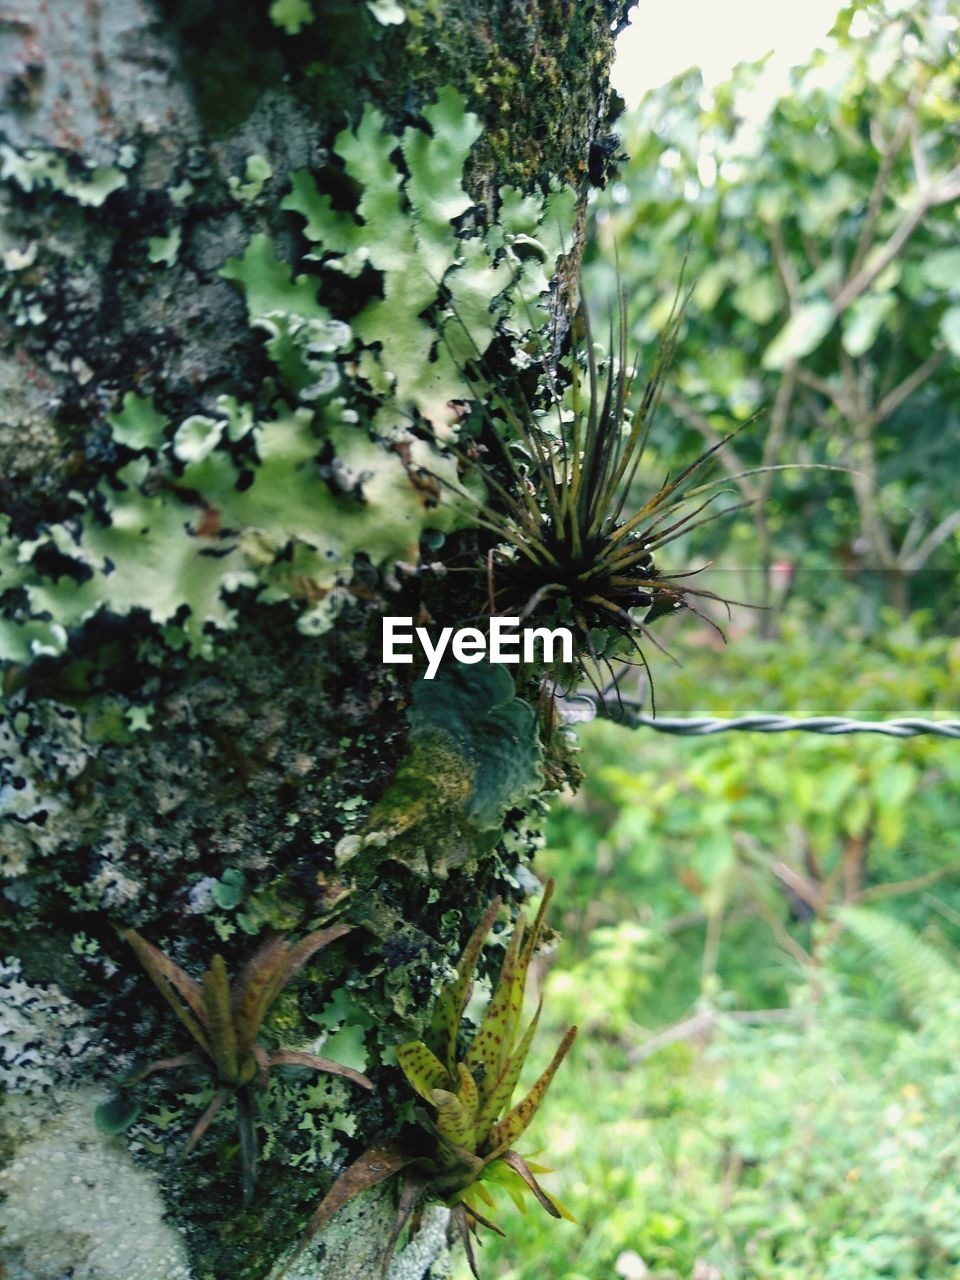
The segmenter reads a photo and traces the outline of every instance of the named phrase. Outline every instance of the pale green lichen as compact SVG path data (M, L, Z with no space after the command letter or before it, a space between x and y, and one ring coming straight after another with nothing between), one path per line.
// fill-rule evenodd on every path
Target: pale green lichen
M247 157L243 180L232 174L228 180L228 185L231 195L241 203L253 203L261 196L268 181L273 175L273 170L267 159L259 154L252 154Z
M116 443L139 454L102 481L72 519L52 525L31 542L0 541L0 592L13 588L0 630L0 659L20 663L66 651L70 633L102 611L121 616L144 609L170 644L184 637L191 653L213 655L215 631L235 626L234 593L246 588L266 603L288 600L298 606L300 630L313 635L328 629L345 601L358 552L376 566L418 561L421 534L448 532L474 519L450 493L457 487L456 462L409 433L420 415L441 430L457 420L455 403L474 396L462 368L490 344L499 326L518 334L529 328L569 234L574 193L563 188L546 197L503 189L499 221L487 227L468 217L473 205L462 184L462 169L481 128L456 91L447 87L424 112L425 127L409 127L399 140L403 169L392 158L397 144L379 113L368 106L356 130L340 133L335 148L361 192L355 214L334 209L309 172L296 172L284 207L302 214L314 250L304 260L354 276L371 266L382 276L382 296L371 298L347 326L319 300L317 276L293 273L266 234L253 235L242 256L227 260L221 274L242 287L251 324L266 334L265 349L278 374L268 413L228 395L217 398L218 417L198 412L174 423L154 398L130 390L107 420ZM21 185L66 182L55 156L28 162L20 157L11 173ZM152 261L172 263L179 244L179 228L149 242ZM380 402L370 438L351 402L371 389ZM252 155L242 199L255 199L271 168ZM104 192L114 179L99 175L95 190Z
M147 255L150 262L156 265L171 267L176 263L182 240L182 229L178 226L174 226L167 235L152 237L148 240Z
M90 169L81 177L71 170L65 157L54 150L35 147L21 152L6 144L0 147L0 180L13 180L23 191L30 192L45 188L59 192L85 206L99 208L112 193L127 184L127 175L118 167L96 167Z
M383 115L368 105L355 131L341 131L334 145L348 176L363 189L355 214L338 211L307 170L292 174L293 191L282 204L305 217L304 234L319 247L313 257L351 277L370 265L383 275L382 296L370 300L351 324L368 349L361 371L379 389L392 388L393 398L374 419L380 431L406 426L413 408L440 428L456 419L450 402L473 398L462 372L464 365L487 349L500 323L515 332L529 330L559 255L570 246L574 192L560 187L547 197L504 187L497 221L490 227L456 227L473 205L461 182L464 163L481 130L479 119L466 110L462 96L446 87L423 113L428 129L408 127L400 139L404 170L391 158L398 142L386 132ZM423 317L437 303L442 291L448 300L431 320Z

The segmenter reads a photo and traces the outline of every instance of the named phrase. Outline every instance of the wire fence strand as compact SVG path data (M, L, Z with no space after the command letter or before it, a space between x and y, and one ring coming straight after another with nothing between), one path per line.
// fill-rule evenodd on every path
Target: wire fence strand
M960 740L960 720L931 720L915 717L906 717L885 721L863 721L837 716L825 716L797 718L771 714L751 714L733 718L705 717L684 718L652 717L643 714L626 700L621 703L614 698L592 699L597 712L607 718L635 728L647 728L660 732L683 736L707 736L730 731L743 731L768 733L807 732L836 736L855 733L871 733L900 738L931 735Z

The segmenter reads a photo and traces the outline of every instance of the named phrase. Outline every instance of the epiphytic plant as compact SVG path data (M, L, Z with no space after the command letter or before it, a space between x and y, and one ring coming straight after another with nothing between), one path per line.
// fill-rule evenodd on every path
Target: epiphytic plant
M539 1186L535 1174L549 1171L526 1160L512 1148L535 1116L555 1073L577 1035L575 1026L566 1031L548 1067L521 1101L511 1108L512 1097L539 1021L540 1005L523 1034L519 1034L526 977L554 886L548 882L535 921L528 930L522 913L516 922L489 1005L467 1051L458 1059L458 1035L482 947L501 905L500 898L493 901L470 938L458 966L456 979L440 993L426 1039L402 1044L395 1053L408 1082L434 1112L417 1111L419 1130L396 1141L370 1148L338 1178L313 1215L303 1239L281 1276L337 1211L364 1190L398 1173L404 1178L397 1213L382 1263L384 1273L399 1234L418 1206L425 1201L439 1201L450 1206L474 1276L478 1275L471 1239L479 1225L504 1234L477 1206L494 1206L487 1184L504 1187L517 1203L528 1190L551 1216L573 1220L565 1208Z
M272 1066L299 1066L343 1076L370 1090L373 1084L357 1071L311 1053L297 1050L269 1050L257 1041L264 1020L277 995L318 951L351 931L352 926L341 924L311 933L293 945L277 934L268 938L243 967L235 983L231 985L222 955L215 955L199 983L158 948L131 929L121 931L153 981L200 1049L149 1064L127 1080L130 1084L154 1072L193 1066L209 1066L217 1082L216 1092L194 1126L183 1153L190 1154L228 1098L236 1095L245 1204L253 1194L256 1175L257 1146L252 1087L265 1085Z
M618 343L610 332L611 355L605 372L598 365L586 308L581 304L574 318L574 348L569 364L569 387L564 391L546 356L541 359L547 387L544 407L508 393L480 368L481 393L488 399L483 411L503 464L481 468L489 496L481 500L464 488L457 491L475 510L476 523L496 538L487 560L491 612L527 616L551 607L559 620L572 621L579 639L577 667L589 677L588 661L610 664L610 656L634 655L648 669L640 641L656 618L685 606L701 615L694 602L699 598L720 599L712 592L685 583L692 571L664 574L654 563L654 555L671 540L744 504L700 516L721 494L706 494L713 482L687 488L687 482L735 432L703 452L638 507L630 510L631 489L642 459L682 323L683 306L675 307L662 337L654 366L637 404L630 406L636 369L627 360L625 306L621 296ZM465 450L454 450L463 461L470 461Z

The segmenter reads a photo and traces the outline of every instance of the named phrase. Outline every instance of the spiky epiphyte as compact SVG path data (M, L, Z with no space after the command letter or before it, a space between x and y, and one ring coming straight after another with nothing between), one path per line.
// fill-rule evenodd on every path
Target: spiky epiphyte
M404 1179L397 1214L382 1264L385 1272L398 1236L416 1208L424 1201L437 1200L451 1206L474 1276L477 1272L471 1239L479 1224L502 1234L477 1206L493 1207L489 1185L504 1187L517 1202L529 1191L553 1217L571 1219L567 1210L541 1188L534 1174L549 1171L524 1159L513 1148L535 1115L555 1073L575 1038L576 1027L568 1029L547 1068L520 1102L510 1105L539 1020L540 1005L523 1033L519 1034L526 977L553 890L553 880L547 882L537 917L529 930L522 913L516 922L486 1014L462 1058L458 1058L458 1037L482 947L500 908L500 898L493 901L470 938L458 966L456 979L440 994L426 1038L399 1046L396 1057L409 1083L432 1110L417 1112L420 1129L408 1138L369 1149L340 1176L316 1210L294 1259L338 1210L364 1190L398 1173Z
M736 433L727 436L705 451L637 507L631 509L631 491L648 439L682 321L683 307L676 307L662 337L652 372L636 404L632 404L635 370L627 362L625 305L621 297L617 349L611 324L611 355L605 371L599 367L585 307L581 305L575 317L569 388L565 393L543 358L550 412L534 409L520 396L506 394L493 378L480 374L483 411L503 464L481 467L489 496L482 501L463 488L458 493L475 508L476 523L497 539L486 564L492 613L503 615L551 614L556 622L573 623L578 637L577 668L589 676L588 663L633 655L647 667L640 641L656 618L685 606L698 613L696 598L718 599L713 592L687 584L691 571L663 574L653 558L668 542L734 508L696 519L720 494L703 495L713 484L686 487L691 476Z
M265 1084L272 1066L298 1066L340 1075L372 1090L372 1083L358 1071L308 1052L292 1050L270 1050L257 1042L263 1022L277 995L318 951L352 930L350 925L336 925L311 933L293 945L278 935L269 937L244 966L232 987L222 955L215 955L199 983L158 948L131 929L121 931L143 966L200 1049L149 1064L127 1080L130 1084L154 1072L192 1066L209 1067L217 1083L215 1095L194 1125L183 1154L190 1154L230 1095L236 1094L245 1203L252 1197L256 1174L257 1147L252 1087Z

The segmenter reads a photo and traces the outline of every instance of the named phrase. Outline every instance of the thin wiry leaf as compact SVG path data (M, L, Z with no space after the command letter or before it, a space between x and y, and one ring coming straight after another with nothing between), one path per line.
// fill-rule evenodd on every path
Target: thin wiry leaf
M526 1162L518 1153L512 1150L508 1150L500 1157L503 1163L517 1174L530 1189L543 1208L554 1217L559 1218L565 1217L572 1222L576 1222L569 1213L561 1204L550 1197L540 1186Z
M123 1078L120 1083L126 1085L136 1083L153 1073L168 1070L177 1069L184 1066L204 1066L204 1058L194 1050L154 1062L136 1070Z
M415 1091L428 1102L432 1102L432 1090L446 1087L453 1083L445 1067L423 1041L414 1041L403 1044L396 1049L397 1060L408 1081Z
M476 508L473 523L498 538L488 562L475 569L490 581L491 612L525 617L542 606L561 611L575 623L579 641L573 664L599 693L593 665L606 665L617 682L608 656L599 655L591 633L598 631L627 644L650 673L640 641L650 639L648 623L688 603L689 587L666 584L651 556L660 546L705 522L679 515L681 492L697 469L707 463L728 439L707 449L675 478L668 478L651 499L630 513L631 492L662 397L666 376L677 347L688 298L680 284L649 377L634 407L630 408L637 366L628 366L626 304L621 290L618 295L619 325L610 324L610 357L603 369L598 361L588 315L581 301L571 326L575 349L570 364L572 413L565 413L554 361L540 353L550 406L557 413L557 426L543 427L545 415L520 387L504 387L502 379L487 370L479 351L473 373L483 392L477 399L487 427L486 438L499 444L501 466L477 465L477 450L468 458L451 452L479 472L490 500L475 499L462 487L456 492ZM673 525L655 541L647 537L652 527L676 511ZM632 611L644 610L642 621ZM585 389L581 366L586 365Z
M536 1113L559 1066L572 1044L577 1034L577 1027L571 1027L565 1034L551 1062L522 1101L515 1106L502 1121L492 1127L488 1140L489 1153L487 1159L500 1154L514 1143L526 1129Z
M226 1089L219 1089L194 1125L183 1152L185 1157L191 1154L199 1141L207 1130L231 1092Z
M460 1203L468 1210L468 1220L472 1230L476 1236L475 1224L481 1225L505 1239L506 1233L495 1223L487 1217L473 1205L467 1197L463 1197ZM478 1192L483 1189L477 1184L474 1189Z
M121 936L130 944L144 968L179 1019L194 1039L208 1055L212 1052L206 1032L206 1014L201 988L193 978L155 946L132 929L121 930Z
M256 1129L253 1097L249 1088L244 1088L237 1091L238 1129L240 1140L243 1204L249 1205L253 1197L256 1181L259 1150Z
M380 1261L381 1276L386 1276L398 1238L400 1234L425 1194L429 1181L426 1177L407 1171L398 1202L397 1212Z
M373 1083L363 1074L352 1068L309 1052L293 1050L269 1051L267 1058L269 1066L301 1066L344 1077L369 1090L374 1088Z
M457 1228L468 1262L472 1274L476 1280L480 1280L467 1221L467 1212L463 1204L458 1204L451 1210L451 1216Z
M315 1210L300 1241L291 1257L283 1265L274 1280L281 1280L321 1230L339 1210L363 1192L399 1172L414 1162L415 1157L390 1143L376 1145L365 1152L339 1176Z
M320 930L312 932L288 948L279 975L281 986L286 986L316 953L353 931L353 925L339 923Z

